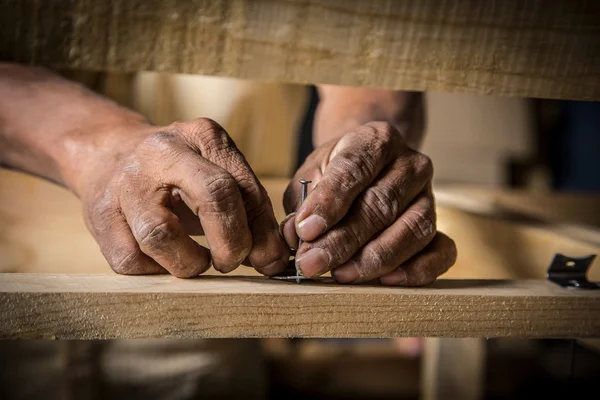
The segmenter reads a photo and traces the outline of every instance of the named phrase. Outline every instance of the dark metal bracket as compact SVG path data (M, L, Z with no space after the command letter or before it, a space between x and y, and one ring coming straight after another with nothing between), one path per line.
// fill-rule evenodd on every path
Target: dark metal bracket
M554 257L547 271L547 279L559 285L567 288L584 289L600 289L600 283L587 281L587 271L597 255L590 255L586 257L578 258L573 258L557 253Z

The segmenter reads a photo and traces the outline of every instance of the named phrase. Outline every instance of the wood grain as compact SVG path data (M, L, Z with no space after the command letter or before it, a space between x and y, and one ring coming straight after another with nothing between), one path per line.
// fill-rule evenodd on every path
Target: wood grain
M129 277L108 275L1 274L0 282L0 338L46 338L69 339L122 338L273 337L399 337L403 336L450 337L600 337L600 291L572 291L544 281L494 281L440 280L426 288L401 288L337 285L330 283L315 283L299 284L271 280L261 277L222 277L206 276L192 280L183 280L168 276Z
M544 221L548 223L587 226L591 228L600 228L600 193L586 192L555 192L518 189L505 189L488 187L476 185L464 185L456 184L439 187L436 191L436 199L444 205L453 205L462 209L480 210L485 213L507 214L520 215L531 220ZM596 234L596 243L600 244L600 235Z
M600 99L600 3L594 0L512 0L491 2L484 0L382 0L360 1L328 0L107 0L0 0L0 59L41 64L53 67L128 72L147 70L226 76L272 81L326 83L411 90L450 91L572 99Z
M508 190L496 191L482 189L478 191L457 187L448 186L434 191L436 197L439 229L455 239L458 250L457 264L442 276L454 278L540 279L545 277L549 265L555 253L560 253L575 257L581 257L592 254L600 254L600 230L595 227L578 223L565 223L565 221L576 220L586 215L590 222L597 219L600 209L594 201L598 196L578 195L564 195L549 193L542 195L525 194ZM588 279L600 281L600 260L595 260L588 272Z

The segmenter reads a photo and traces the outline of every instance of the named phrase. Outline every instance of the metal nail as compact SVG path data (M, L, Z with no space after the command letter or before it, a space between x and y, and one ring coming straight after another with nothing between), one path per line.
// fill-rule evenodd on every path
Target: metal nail
M308 193L308 184L312 182L313 181L302 179L300 179L299 182L302 186L301 197L300 205L302 205L306 198ZM296 276L297 274L296 282L300 284L300 276L304 276L302 274L302 272L296 263ZM298 249L297 247L298 251L303 242L301 238L299 238Z

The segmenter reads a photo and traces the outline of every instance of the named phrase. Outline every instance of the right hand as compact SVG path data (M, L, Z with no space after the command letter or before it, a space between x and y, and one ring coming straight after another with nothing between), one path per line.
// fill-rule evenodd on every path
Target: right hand
M212 263L217 270L226 274L244 263L267 275L279 274L285 267L289 258L289 249L280 235L270 200L265 190L225 130L212 120L201 118L190 122L178 122L166 127L143 126L139 128L122 128L108 132L103 136L101 152L89 152L87 160L82 160L82 169L74 189L83 201L86 224L99 244L103 254L114 271L121 274L150 274L168 272L178 277L193 277L207 270ZM197 244L188 234L205 234L211 250Z

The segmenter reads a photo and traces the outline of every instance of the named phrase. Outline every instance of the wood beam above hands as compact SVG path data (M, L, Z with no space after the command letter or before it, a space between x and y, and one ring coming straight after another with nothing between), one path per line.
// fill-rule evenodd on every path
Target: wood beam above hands
M261 277L229 277L205 276L191 280L183 280L168 276L142 276L19 274L0 274L0 338L47 338L70 339L127 338L275 337L536 337L600 337L600 291L569 290L545 281L459 280L439 280L427 288L397 288L377 286L343 286L330 283L288 283Z
M225 76L260 80L302 83L325 83L425 91L450 91L533 97L600 100L600 2L593 0L511 0L491 3L484 0L428 0L414 1L392 0L351 1L337 0L175 0L167 2L160 0L0 0L0 60L39 64L59 68L130 72L145 70Z

